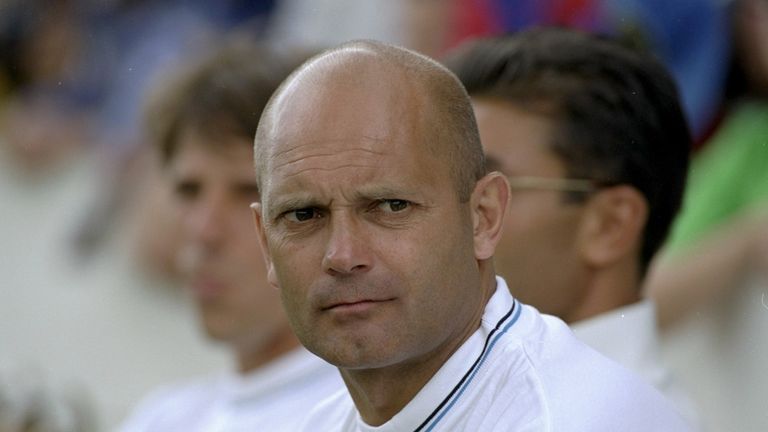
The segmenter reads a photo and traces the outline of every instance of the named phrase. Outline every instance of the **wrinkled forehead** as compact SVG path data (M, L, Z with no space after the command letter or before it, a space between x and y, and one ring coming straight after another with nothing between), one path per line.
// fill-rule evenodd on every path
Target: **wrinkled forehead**
M274 105L272 135L278 142L288 140L293 136L305 134L311 131L327 130L329 126L337 126L334 130L341 134L349 133L354 124L380 136L388 133L398 124L412 124L423 120L428 106L428 98L421 79L414 71L406 70L375 58L369 59L364 55L362 59L355 57L355 61L328 59L324 63L311 66L308 71L293 81L282 93Z
M262 136L264 181L268 181L275 169L289 162L320 155L347 154L351 152L369 156L395 155L406 158L419 157L418 153L425 151L428 144L437 139L434 126L437 122L421 84L396 68L377 67L366 65L331 65L318 73L308 74L292 83L273 104L268 133Z

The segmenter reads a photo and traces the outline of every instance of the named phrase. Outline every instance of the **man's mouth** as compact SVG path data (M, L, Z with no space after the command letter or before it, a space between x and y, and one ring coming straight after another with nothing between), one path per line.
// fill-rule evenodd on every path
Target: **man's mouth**
M212 278L196 278L190 281L189 286L190 291L200 300L208 300L217 297L226 290L227 286L223 281Z
M338 302L326 307L322 308L322 311L327 311L335 313L363 313L394 300L394 298L389 298L385 299L369 299L353 300Z

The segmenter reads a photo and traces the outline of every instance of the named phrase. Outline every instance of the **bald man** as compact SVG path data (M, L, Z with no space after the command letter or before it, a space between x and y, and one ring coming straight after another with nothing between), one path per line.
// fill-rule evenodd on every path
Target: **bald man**
M308 349L339 368L347 388L316 408L305 422L304 430L341 431L481 430L684 431L688 429L660 395L637 377L578 342L560 319L545 316L513 299L503 279L495 277L492 257L501 233L510 185L500 173L485 174L484 159L469 99L456 77L432 60L401 48L363 40L332 49L308 61L283 83L264 111L255 139L255 167L261 200L253 206L271 284L278 288L294 332Z

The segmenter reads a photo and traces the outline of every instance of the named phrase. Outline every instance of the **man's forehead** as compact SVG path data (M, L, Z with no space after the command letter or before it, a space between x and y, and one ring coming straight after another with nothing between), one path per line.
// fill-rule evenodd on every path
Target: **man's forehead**
M425 153L435 154L436 143L442 142L441 121L430 91L434 91L434 87L427 84L427 79L412 68L387 61L377 54L362 50L312 62L281 89L271 105L267 121L257 138L257 167L262 182L269 183L278 171L301 171L309 160L321 160L331 167L344 162L344 157L354 154L357 158L354 162L375 163L375 157L392 156L419 160L426 163ZM316 163L311 169L320 169Z
M415 185L396 175L389 175L385 174L360 178L360 181L352 182L315 182L308 178L297 178L276 182L271 192L271 197L274 202L299 201L329 201L340 199L349 201L391 198L395 196L403 198L417 194L423 184L419 183Z
M408 191L421 190L428 185L434 185L437 179L448 174L443 160L425 151L415 151L413 146L408 143L393 143L388 139L378 139L370 137L326 142L311 142L290 147L286 145L285 150L270 157L265 170L264 197L275 198L287 195L298 196L309 193L319 199L325 196L343 196L349 200L365 198L390 198L398 195L402 197Z
M288 142L275 146L274 151L267 157L264 168L268 183L284 183L295 178L316 181L325 173L336 173L343 174L353 179L361 181L379 172L379 168L385 164L391 164L405 168L418 158L407 145L393 145L390 139L367 136L353 136L335 139Z
M340 136L321 139L278 139L269 158L269 167L273 170L286 169L311 159L324 159L326 169L336 164L343 164L350 159L360 161L381 159L388 156L392 153L385 150L392 150L387 136L370 136L366 135L352 136Z
M271 119L272 125L264 143L267 157L270 162L287 159L292 160L315 153L322 154L351 150L378 153L391 150L394 144L406 144L414 147L429 139L426 135L431 132L425 126L424 116L428 111L421 108L425 103L416 92L403 92L401 87L408 83L385 83L381 80L374 79L354 85L346 85L342 82L312 83L294 88L290 94L286 94L275 108Z

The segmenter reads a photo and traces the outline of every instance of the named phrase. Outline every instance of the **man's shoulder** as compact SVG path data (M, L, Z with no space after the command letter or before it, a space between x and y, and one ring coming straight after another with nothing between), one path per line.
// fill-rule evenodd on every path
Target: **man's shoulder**
M223 377L219 375L200 377L175 383L163 385L156 388L140 400L119 430L123 432L129 432L149 430L155 430L160 425L174 423L174 413L180 413L194 412L201 413L213 404Z
M524 331L516 335L511 335L496 353L494 360L497 377L502 377L506 383L502 393L513 393L519 391L520 382L530 383L529 388L537 399L529 402L541 407L541 413L546 413L555 431L564 428L571 430L604 430L597 427L617 426L627 422L634 422L633 430L688 431L671 404L656 390L638 376L617 363L607 358L577 339L565 323L556 318L541 314L533 308L525 307L524 313L532 314Z

